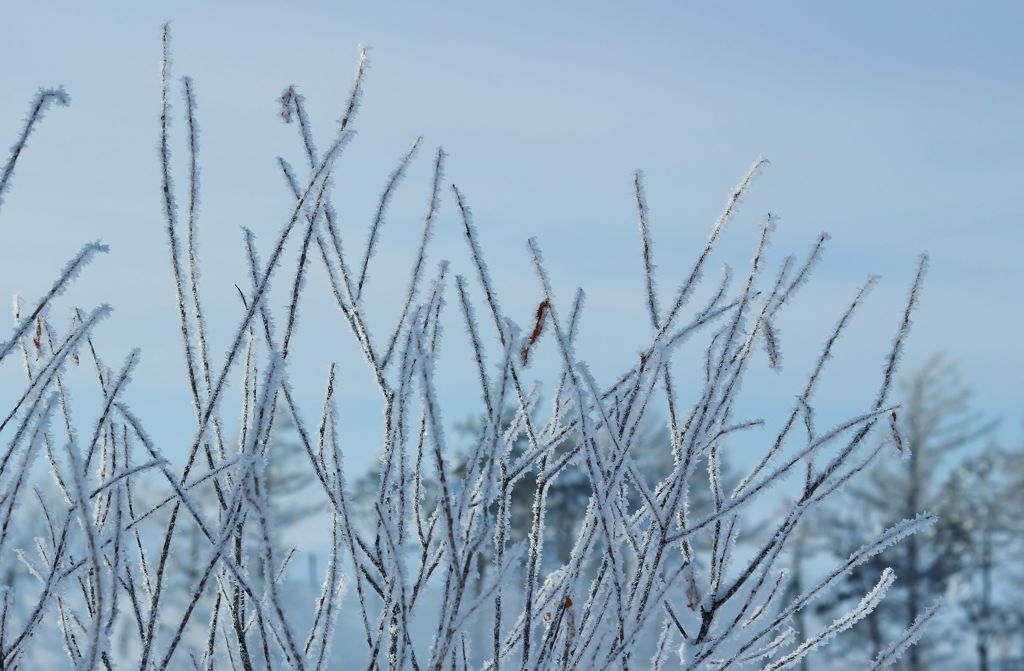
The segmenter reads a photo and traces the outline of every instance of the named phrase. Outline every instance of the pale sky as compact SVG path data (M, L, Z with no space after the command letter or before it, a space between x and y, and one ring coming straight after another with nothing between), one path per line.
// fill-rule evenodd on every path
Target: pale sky
M773 161L746 199L713 263L745 268L764 212L782 217L769 262L806 249L821 229L833 236L823 264L780 326L786 373L751 375L747 391L751 412L771 419L801 384L818 347L856 288L869 273L882 275L878 290L838 352L821 400L829 414L855 415L872 394L918 254L928 250L933 262L903 370L907 372L940 349L958 362L979 409L1003 419L999 438L1018 443L1024 413L1022 331L1024 132L1024 4L1008 2L718 3L510 3L500 8L477 3L206 2L78 4L37 1L0 3L0 146L13 142L36 88L64 84L72 107L52 109L32 138L0 211L0 293L37 297L83 243L99 238L111 246L59 305L88 307L108 301L116 313L96 334L111 366L141 345L143 361L126 398L170 453L187 437L190 414L159 195L158 132L160 23L172 19L176 110L172 141L177 163L185 156L178 75L195 78L201 134L203 283L215 354L223 353L240 313L234 283L244 284L239 225L252 227L265 247L290 213L290 200L273 160L279 153L301 166L297 133L277 117L276 98L292 82L305 94L318 137L330 138L351 81L359 43L372 45L372 63L356 138L338 165L336 201L351 249L359 248L387 175L414 139L423 134L426 144L391 209L371 277L370 314L379 333L398 310L386 302L401 293L429 189L430 156L439 143L449 152L448 181L457 183L470 201L503 303L526 324L540 294L524 247L527 237L538 236L563 303L580 284L590 296L578 351L604 383L629 365L648 336L632 188L632 170L644 168L664 296L683 276L733 185L759 154ZM305 407L317 413L328 360L339 360L349 461L368 464L380 408L315 263L291 376ZM442 357L451 423L471 412L475 390L460 326L451 320ZM446 191L429 262L450 258L457 272L470 274L453 202ZM16 370L0 372L4 400L16 391Z

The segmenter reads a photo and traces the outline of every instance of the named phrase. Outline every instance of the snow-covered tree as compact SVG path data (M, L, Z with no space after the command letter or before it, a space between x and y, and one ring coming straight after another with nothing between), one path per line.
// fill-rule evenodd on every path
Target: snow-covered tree
M962 568L957 577L958 596L957 623L964 628L973 641L978 671L993 671L1009 663L1020 661L1018 648L1024 637L1024 613L1014 581L1023 578L1019 560L1022 535L1014 523L1021 513L1020 494L1012 488L1012 455L990 443L977 453L966 457L945 486L957 505L948 513L961 536L960 560Z

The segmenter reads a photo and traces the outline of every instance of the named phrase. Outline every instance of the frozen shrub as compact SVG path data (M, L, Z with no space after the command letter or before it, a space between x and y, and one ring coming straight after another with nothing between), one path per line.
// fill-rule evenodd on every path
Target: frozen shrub
M278 161L295 202L275 240L259 254L252 234L245 235L250 281L240 289L244 313L222 358L210 351L202 306L198 252L199 148L194 83L183 79L188 151L187 206L181 215L171 174L169 33L164 27L159 147L163 210L195 428L181 464L168 460L125 401L137 351L113 369L92 348L95 327L109 309L75 310L65 332L54 326L50 306L103 245L89 243L31 310L16 310L14 331L0 347L0 362L24 361L26 389L4 420L0 473L0 553L15 552L35 581L35 591L5 592L0 630L2 668L37 666L58 639L75 668L242 668L541 669L790 667L873 611L897 576L885 568L848 614L796 641L790 619L884 549L935 522L925 513L865 538L860 548L827 570L819 584L782 598L785 575L779 560L807 514L896 447L905 450L889 395L927 262L921 259L872 403L831 428L814 426L815 391L832 351L874 280L869 280L839 314L801 393L781 422L736 416L734 403L756 347L765 347L771 367L780 366L782 347L775 323L821 257L827 236L818 237L804 260L788 257L772 272L763 259L775 218L764 218L749 267L735 284L726 270L705 305L692 305L712 251L765 160L758 160L742 177L668 303L659 302L651 232L640 173L635 181L650 337L638 356L612 381L598 381L574 348L584 296L567 301L551 285L538 240L527 244L542 298L531 323L521 328L503 311L463 192L444 188L444 151L434 151L432 190L403 300L395 306L368 305L365 294L389 203L422 142L418 139L386 181L361 255L345 246L331 202L333 168L350 138L367 68L361 56L349 100L326 150L318 151L302 97L290 86L281 98L283 119L298 125L306 170ZM289 355L304 287L311 281L326 282L380 393L384 420L379 477L369 529L355 526L338 441L335 365L330 366L318 423L308 424L289 385ZM289 600L283 577L292 553L280 545L268 499L268 456L275 423L294 422L303 461L328 512L324 522L331 545L320 597L311 604ZM441 315L455 294L479 380L481 424L454 478L435 378ZM569 468L585 476L590 495L567 560L552 571L543 569L547 493ZM747 554L734 551L744 522L774 486L796 475L803 488L762 544ZM446 261L428 269L426 254L443 193L461 221L472 265L455 277ZM69 361L90 358L104 402L89 426L75 427L62 374ZM722 478L722 441L752 428L771 432L759 461L728 492ZM649 483L639 455L644 416L661 403L667 412L666 473ZM672 362L683 341L705 338L703 377L685 380L696 401L677 396ZM540 372L554 391L544 412L523 370L537 347L551 347L558 365ZM529 528L512 543L510 492L528 473L534 484ZM11 548L8 529L20 504L36 506L41 520L34 547ZM184 587L168 578L175 539L187 530L200 546ZM41 94L2 174L1 195L30 130L49 101L68 101L60 89ZM228 438L222 400L228 378L240 378L242 402L237 438ZM892 663L920 634L934 606L878 657L874 669ZM396 317L386 334L370 333L366 311L389 308ZM288 289L285 314L274 316L267 295L272 276ZM362 630L339 656L333 642L340 618ZM690 513L695 469L707 469L701 516ZM61 496L34 495L30 480L46 468ZM168 495L144 502L135 483L159 477ZM867 440L876 429L891 432L892 441ZM414 621L432 628L428 638L414 634ZM283 254L299 249L293 266Z

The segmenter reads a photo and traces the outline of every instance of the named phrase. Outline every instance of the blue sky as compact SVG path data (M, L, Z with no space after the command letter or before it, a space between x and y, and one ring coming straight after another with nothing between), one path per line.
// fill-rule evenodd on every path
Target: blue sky
M112 246L69 295L64 305L110 302L117 312L98 334L111 364L141 345L144 359L128 398L172 453L190 417L160 208L157 154L159 24L173 20L175 73L194 76L199 100L203 170L203 282L216 352L222 352L240 312L233 284L244 281L239 226L252 226L266 246L290 209L274 156L300 157L295 130L280 123L274 101L288 83L300 86L319 136L328 137L347 93L359 43L372 44L372 65L356 138L338 168L336 201L353 248L362 242L379 193L395 162L419 134L427 142L391 210L371 279L371 318L381 332L395 312L386 303L400 293L429 189L429 156L439 143L450 153L448 175L470 199L504 304L525 323L539 296L525 250L526 237L538 236L563 301L581 284L590 296L579 351L604 381L629 365L646 336L631 171L645 169L662 286L667 292L684 273L730 190L752 161L762 153L773 162L746 199L714 262L746 267L759 219L769 210L782 217L770 260L805 250L821 229L833 235L824 263L780 328L787 367L784 375L755 374L746 390L751 409L771 418L793 396L828 329L866 275L881 274L879 287L839 352L822 397L826 412L849 415L870 397L919 251L929 251L933 264L903 370L942 349L958 362L978 408L1002 418L1001 439L1019 442L1022 414L1022 218L1024 63L1024 7L1018 3L672 3L510 3L501 7L472 3L104 3L100 8L24 1L0 5L0 142L13 141L36 87L64 84L72 97L72 108L51 110L21 162L0 216L0 291L36 297L82 243L99 237ZM316 409L328 359L340 361L351 461L369 463L378 404L315 266L292 373L299 397ZM473 400L471 372L461 359L462 334L452 321L443 355L450 422ZM469 273L452 201L446 197L431 254ZM180 115L172 132L178 162L185 154ZM17 371L0 373L7 397Z

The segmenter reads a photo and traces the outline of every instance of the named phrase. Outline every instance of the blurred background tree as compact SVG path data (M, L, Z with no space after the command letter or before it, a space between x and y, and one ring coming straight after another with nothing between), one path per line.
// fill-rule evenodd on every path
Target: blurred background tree
M902 449L903 460L883 460L864 477L849 485L843 498L824 510L816 521L820 537L827 539L823 551L837 558L845 556L857 543L854 531L867 525L881 528L923 509L939 515L934 529L894 546L856 569L847 589L838 590L818 606L817 614L825 619L837 616L863 593L885 566L892 566L897 578L887 599L863 622L854 627L832 652L834 663L858 651L875 656L894 634L912 623L931 595L951 594L955 603L957 590L967 589L971 596L962 602L963 614L947 613L899 663L905 671L936 669L950 650L942 646L955 641L960 644L973 637L979 641L979 668L987 671L992 668L985 660L995 613L990 591L996 557L1009 547L996 542L996 528L1001 528L996 502L1001 495L994 480L991 465L995 452L979 443L996 425L973 408L954 364L941 355L934 355L923 367L904 378L900 385L902 406L895 415L900 439L891 439L893 449Z

